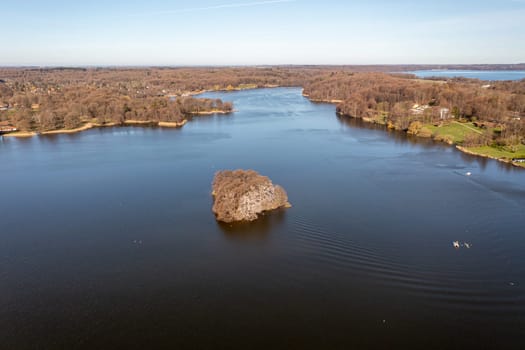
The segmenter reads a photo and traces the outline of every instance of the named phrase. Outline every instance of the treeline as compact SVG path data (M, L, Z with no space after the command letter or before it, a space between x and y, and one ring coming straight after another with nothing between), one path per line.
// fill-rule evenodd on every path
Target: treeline
M81 126L87 122L94 122L102 125L111 123L118 124L123 124L128 121L172 122L179 123L192 114L211 111L231 112L232 104L228 102L225 103L218 99L198 99L190 97L169 98L159 97L147 97L140 99L135 99L125 96L116 96L100 91L94 91L84 95L81 90L72 93L56 94L45 96L37 96L19 95L15 97L16 109L7 113L16 129L23 130L46 131L64 129L73 129Z
M180 122L191 114L217 111L228 112L234 108L231 103L218 100L194 98L189 95L206 90L231 90L244 87L285 86L301 86L311 76L322 70L318 68L280 68L274 67L252 68L139 68L135 69L91 68L73 69L61 68L29 69L5 68L0 70L0 121L8 121L14 126L23 131L43 131L75 128L93 120L100 124L113 123L123 123L128 120L147 121Z
M180 95L185 93L212 89L217 90L226 90L230 87L238 87L244 85L253 85L260 87L276 85L283 86L301 86L313 76L323 72L323 68L267 67L257 68L252 67L248 68L116 68L69 69L24 69L8 68L0 69L0 79L4 79L9 82L15 91L29 91L35 93L47 93L67 86L103 88L109 89L114 93L126 95L133 97L171 95Z
M491 126L486 133L464 140L470 145L482 145L496 143L503 145L511 145L525 141L525 80L513 82L486 82L470 79L428 80L417 79L409 75L391 75L380 73L360 73L338 72L318 77L305 85L304 93L314 100L341 100L337 107L338 113L360 118L368 118L386 124L395 129L408 131L413 122L438 124L451 119L474 122L483 127Z
M125 81L114 85L102 80L92 84L84 82L77 76L87 71L68 71L65 77L65 69L47 72L42 76L34 76L35 71L21 71L14 80L6 79L4 83L0 83L0 121L7 121L21 131L46 131L77 128L89 122L100 124L122 124L128 121L172 122L179 123L192 114L211 112L232 112L233 104L217 99L205 99L186 96L169 95L165 93L149 93L149 85L144 86L145 93L136 90L130 94L130 89L142 84L139 79Z

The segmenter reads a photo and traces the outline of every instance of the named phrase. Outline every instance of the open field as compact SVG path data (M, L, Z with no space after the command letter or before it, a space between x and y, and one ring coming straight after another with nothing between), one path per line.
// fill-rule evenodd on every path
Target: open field
M461 123L454 121L446 125L440 126L435 126L431 124L425 124L425 127L432 131L434 137L439 136L443 137L448 137L452 142L456 144L461 144L464 140L467 134L477 133L479 134L483 133L483 130L474 126L472 123Z

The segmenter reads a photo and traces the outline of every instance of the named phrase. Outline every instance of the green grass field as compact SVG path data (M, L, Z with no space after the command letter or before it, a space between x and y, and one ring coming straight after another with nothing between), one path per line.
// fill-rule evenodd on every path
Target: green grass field
M424 126L432 131L433 135L438 136L448 136L453 142L457 144L461 144L465 138L466 135L476 133L480 134L483 133L483 130L474 126L472 123L461 123L454 121L449 124L438 127L431 124L425 124Z
M434 138L450 140L455 144L461 145L467 135L476 133L481 135L485 130L476 127L471 123L461 123L454 121L449 124L438 127L430 124L426 124L425 127L432 131ZM525 145L519 144L513 152L509 147L488 146L476 147L465 147L466 150L482 156L486 156L498 159L510 160L514 158L525 158ZM525 163L514 163L519 166L525 167Z
M518 158L525 158L525 145L521 144L521 145L517 146L517 150L514 152L511 151L506 147L484 146L480 147L471 147L467 148L468 150L478 154L485 155L497 158L503 158L507 159ZM521 163L520 165L525 167L525 164Z

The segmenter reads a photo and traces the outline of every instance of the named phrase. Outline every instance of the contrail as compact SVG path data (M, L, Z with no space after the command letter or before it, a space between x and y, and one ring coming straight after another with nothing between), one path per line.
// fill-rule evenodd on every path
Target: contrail
M245 3L235 3L225 4L203 7L188 8L182 9L162 11L156 12L137 14L132 14L132 16L158 15L167 14L183 13L190 12L211 10L215 9L232 8L250 7L274 4L295 2L298 0L269 0L265 1L261 1Z

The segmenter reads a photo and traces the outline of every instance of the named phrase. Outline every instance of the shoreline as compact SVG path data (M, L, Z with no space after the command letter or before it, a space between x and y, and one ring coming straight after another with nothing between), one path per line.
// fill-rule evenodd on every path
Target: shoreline
M411 134L405 131L403 131L405 135L409 136L408 135L420 138L429 138L436 142L446 143L447 144L455 147L459 151L469 155L492 159L501 162L512 165L519 168L525 168L525 164L516 162L506 157L498 157L492 156L488 154L477 152L466 147L460 145L449 139L440 137L439 135L434 137L425 135L425 136L417 134ZM381 123L372 118L366 117L356 117L345 114L339 113L337 114L343 117L350 118L359 119L367 123L386 126L387 130L390 129L395 129L387 124Z
M184 94L184 95L189 96L195 96L206 93L213 92L235 92L248 90L267 89L278 88L282 87L281 85L273 84L266 84L262 86L258 86L255 84L251 85L238 87L233 87L229 89L228 88L214 89L208 89L195 91L191 91ZM179 97L181 96L174 95L169 96L172 97Z
M44 131L39 133L40 135L44 135L63 134L70 134L88 130L94 127L94 123L88 123L80 127L72 129L66 129L56 130Z
M121 124L112 122L103 124L89 122L82 126L77 128L71 129L65 129L53 130L38 132L30 131L32 132L16 132L0 135L1 137L18 138L27 138L35 136L44 135L72 134L96 128L112 127L127 126L149 126L167 128L179 128L185 125L189 121L185 119L180 122L163 122L147 121L129 120L125 121Z
M188 121L189 120L185 119L180 122L158 122L158 126L160 127L171 128L179 128L185 125Z
M161 122L133 120L127 120L120 124L116 123L99 124L89 122L82 126L74 129L65 129L40 132L17 132L0 135L0 137L6 137L27 138L40 135L67 134L77 133L94 128L102 127L125 126L153 126L169 128L179 128L185 125L189 119L184 119L180 122ZM516 162L506 157L496 157L489 154L477 152L462 146L450 140L436 136L434 137L426 135L411 134L413 136L421 138L430 138L435 141L445 143L455 147L459 151L470 155L492 159L515 166L519 168L525 168L525 164ZM193 91L186 94L191 96L209 92L223 92L260 89L265 88L276 88L281 86L275 85L270 85L262 87L248 87L229 89ZM386 123L382 123L373 118L367 117L357 117L340 113L335 113L343 117L359 119L367 123L380 125L384 125L388 129L391 127ZM313 103L326 103L335 104L344 102L343 100L333 99L316 99L310 98L309 94L304 93L304 88L301 95ZM236 112L236 110L229 111L215 110L209 111L195 112L190 114L196 116L201 115L228 114ZM404 131L406 135L410 134Z
M38 134L37 132L21 132L17 131L17 132L2 134L4 135L0 135L0 137L19 138L27 138L35 136L39 135Z
M122 123L117 123L113 122L104 124L89 122L77 128L71 129L63 129L44 131L39 132L33 131L17 131L0 135L0 137L19 138L27 138L40 135L72 134L88 130L94 128L103 127L126 126L155 126L167 128L179 128L183 126L188 122L187 117L180 122L166 122L160 121L158 122L149 120L145 121L137 120L126 120ZM277 88L281 85L266 84L261 87L255 85L251 85L235 87L230 89L226 88L220 89L210 89L186 92L182 96L195 96L209 92L227 92L259 89L266 88ZM220 110L208 111L194 112L189 114L189 117L203 115L201 116L217 115L224 115L237 112L237 110L226 111ZM168 95L168 97L181 97L176 95Z
M236 110L227 111L217 110L214 110L210 111L206 111L196 112L192 112L191 115L208 115L221 114L223 115L230 114L238 111Z
M335 104L344 102L343 100L331 99L314 99L308 97L309 96L304 96L306 97L312 102L317 103L326 103Z
M311 102L320 103L326 103L335 104L344 102L343 100L335 99L317 99L311 98L309 94L305 93L303 88L302 96L308 98Z
M40 135L72 134L88 130L93 128L121 126L155 126L167 128L179 128L183 126L188 122L187 117L180 122L169 122L159 121L159 122L148 120L144 121L140 120L126 120L121 123L112 122L103 124L91 122L89 122L77 128L71 129L63 129L44 131L39 132L33 131L18 131L0 135L0 137L19 138L27 138ZM185 92L182 96L195 96L209 92L226 92L248 90L252 90L264 88L276 88L280 87L279 85L267 84L261 87L254 84L253 85L241 86L230 88L201 90ZM210 111L205 111L189 113L188 117L201 115L206 116L219 114L222 115L230 114L238 111L236 110L227 111L219 110L212 110ZM168 95L168 97L181 97L177 95Z
M517 167L524 168L525 168L525 164L523 163L518 163L512 160L507 158L499 157L492 156L488 154L480 153L459 145L455 145L456 149L464 153L475 156L482 157L499 161L505 163L510 164Z

